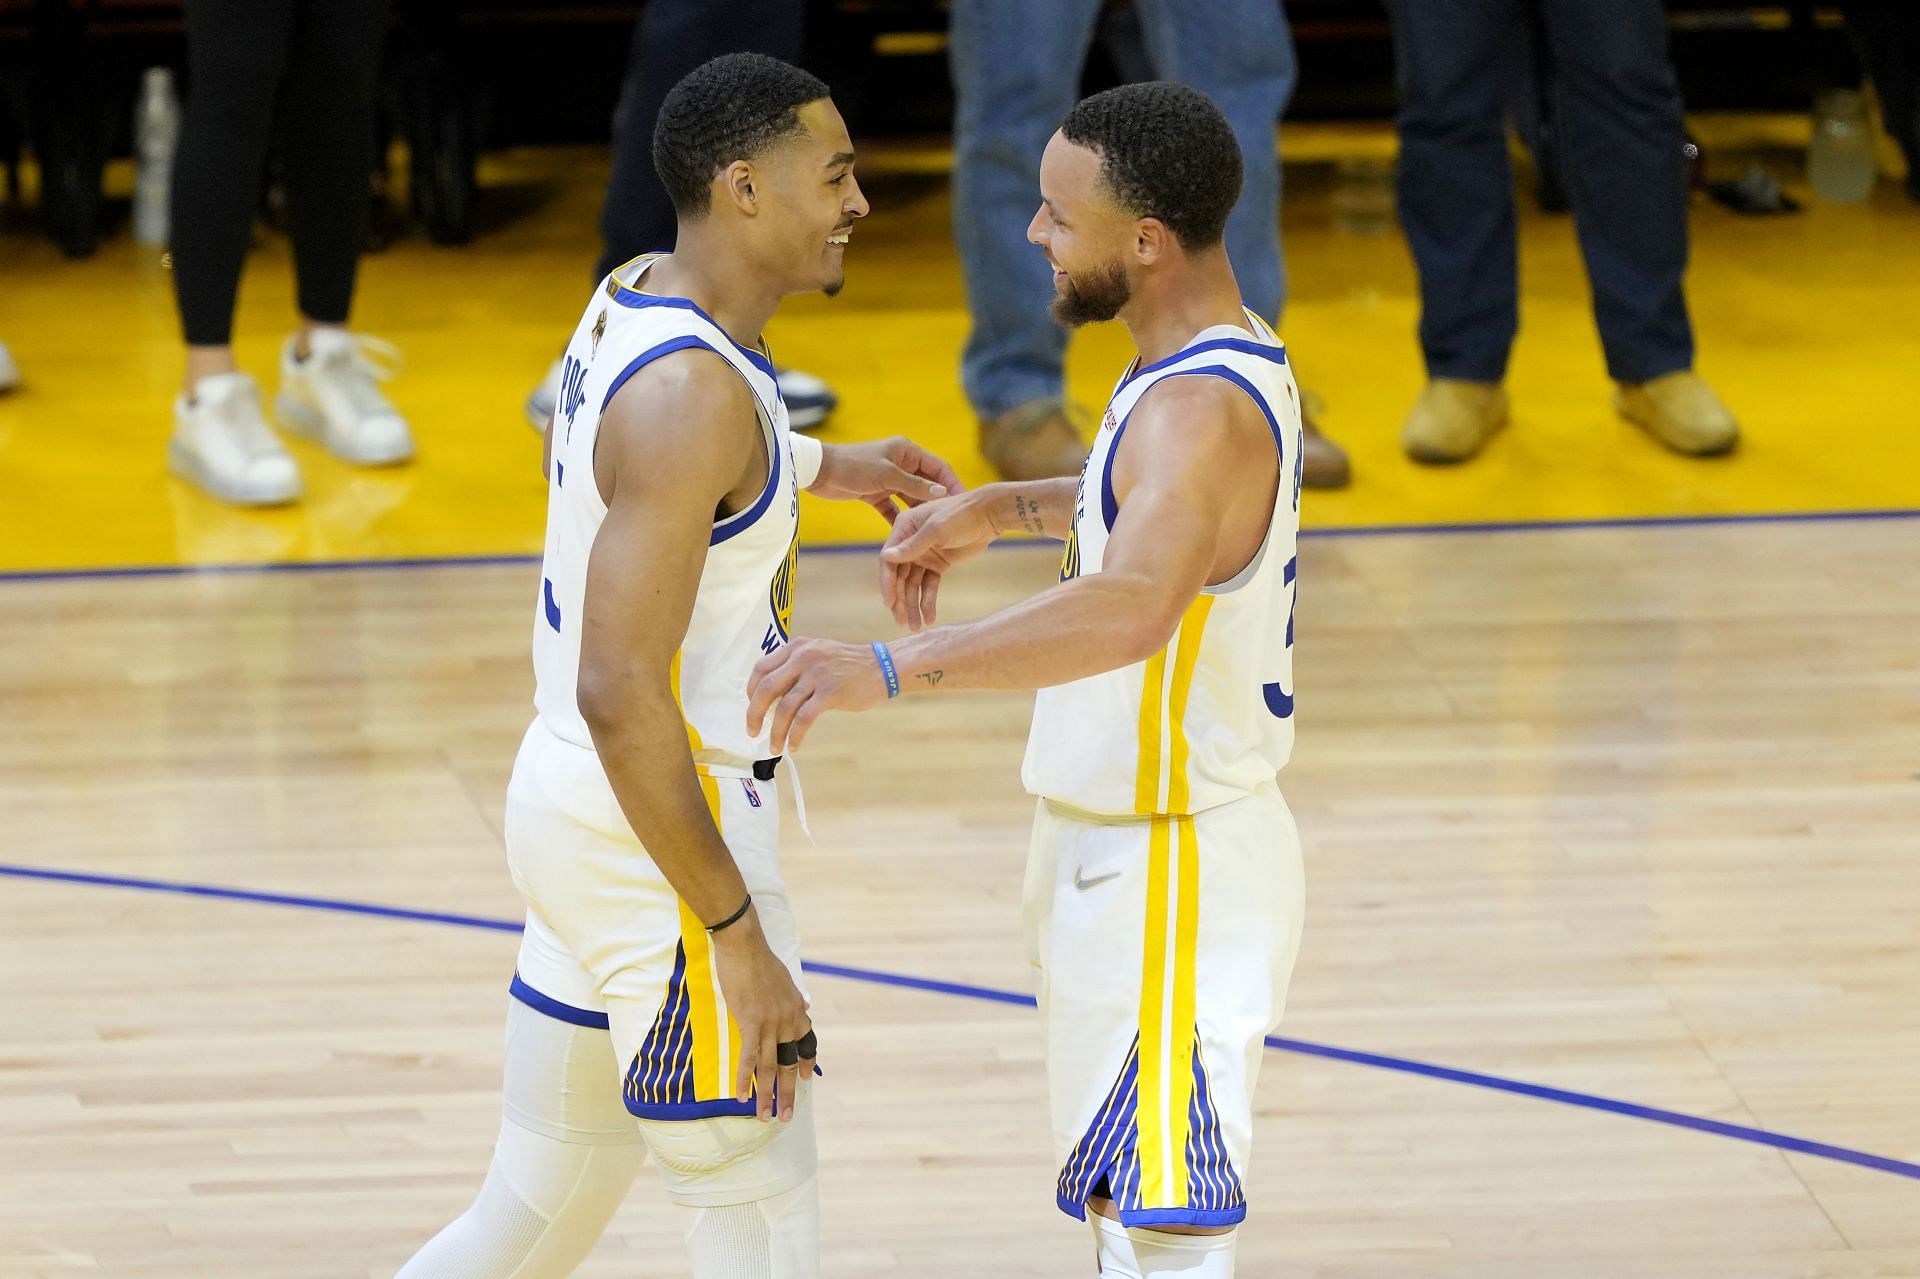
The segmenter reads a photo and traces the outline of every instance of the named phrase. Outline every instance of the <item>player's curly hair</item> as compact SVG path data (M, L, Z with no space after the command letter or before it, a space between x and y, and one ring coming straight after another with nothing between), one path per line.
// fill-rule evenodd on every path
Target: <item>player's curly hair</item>
M1182 84L1162 81L1131 84L1098 93L1078 103L1061 127L1067 140L1095 151L1102 157L1102 176L1116 202L1134 217L1154 217L1164 223L1188 251L1204 250L1220 243L1228 216L1239 197L1242 181L1242 155L1226 118L1207 96Z
M738 159L754 159L799 129L798 107L831 96L827 85L809 72L762 54L740 53L720 56L693 70L670 90L659 112L652 142L654 165L678 217L695 221L709 211L711 182L720 171Z

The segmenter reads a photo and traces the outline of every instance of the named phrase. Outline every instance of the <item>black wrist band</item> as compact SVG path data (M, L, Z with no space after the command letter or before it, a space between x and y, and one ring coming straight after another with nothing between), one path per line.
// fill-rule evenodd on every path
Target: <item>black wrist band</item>
M732 913L720 922L706 927L706 931L710 936L736 923L745 916L753 902L749 893L739 907Z

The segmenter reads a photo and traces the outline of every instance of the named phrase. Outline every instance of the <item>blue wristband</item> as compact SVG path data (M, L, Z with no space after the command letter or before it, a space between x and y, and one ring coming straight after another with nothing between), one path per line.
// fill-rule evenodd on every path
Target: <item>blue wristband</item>
M885 643L876 641L870 645L879 665L887 686L889 700L900 694L900 684L897 670L889 649Z

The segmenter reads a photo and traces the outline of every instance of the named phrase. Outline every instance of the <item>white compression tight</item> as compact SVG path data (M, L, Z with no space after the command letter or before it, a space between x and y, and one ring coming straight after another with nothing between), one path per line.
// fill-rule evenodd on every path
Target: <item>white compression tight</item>
M501 1130L490 1169L474 1204L424 1246L401 1270L397 1279L564 1279L589 1253L627 1193L649 1146L674 1198L680 1205L695 1279L812 1279L817 1273L818 1204L808 1090L802 1089L800 1114L791 1126L763 1125L751 1117L684 1121L635 1121L622 1103L620 1074L607 1032L558 1021L510 1000Z
M1090 1211L1098 1248L1101 1279L1233 1279L1235 1232L1206 1235L1187 1235L1125 1226Z

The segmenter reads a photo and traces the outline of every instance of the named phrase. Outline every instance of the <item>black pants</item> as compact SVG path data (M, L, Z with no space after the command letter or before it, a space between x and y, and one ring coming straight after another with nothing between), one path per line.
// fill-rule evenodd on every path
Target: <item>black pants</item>
M300 311L309 320L337 325L347 319L369 209L376 80L389 0L185 0L189 63L188 100L173 178L170 245L186 343L214 347L229 343L235 302L277 108L285 144L286 182Z
M1401 96L1399 186L1402 220L1419 273L1423 308L1419 332L1431 377L1501 380L1518 326L1515 213L1505 131L1510 45L1527 3L1536 3L1552 69L1556 138L1610 375L1635 383L1691 366L1695 347L1681 283L1688 251L1688 178L1682 108L1666 44L1665 8L1659 0L1389 0Z
M604 249L596 279L641 253L672 249L676 235L676 218L652 161L652 142L656 119L666 95L686 74L715 57L734 52L758 52L797 64L802 46L804 0L649 0L636 24L626 76L614 120L612 165L601 218Z

